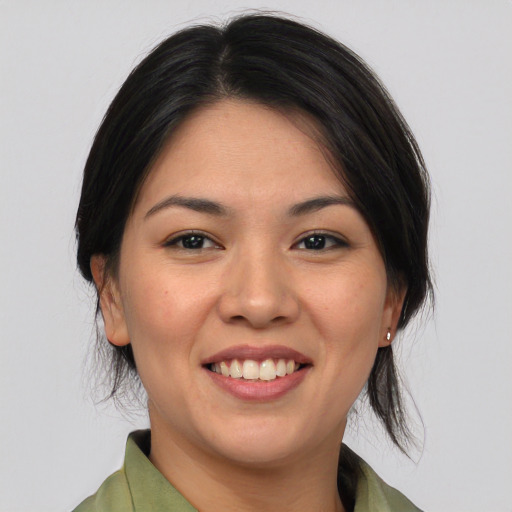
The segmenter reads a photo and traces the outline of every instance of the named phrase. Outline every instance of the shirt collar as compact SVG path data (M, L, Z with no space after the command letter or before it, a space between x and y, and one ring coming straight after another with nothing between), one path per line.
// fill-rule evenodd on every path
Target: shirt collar
M135 512L146 510L170 510L182 512L198 512L165 478L151 462L148 457L150 445L150 432L146 430L140 430L130 434L127 442L124 468L131 495Z
M124 469L129 486L135 512L146 510L172 510L178 512L198 512L165 478L151 462L148 457L150 449L151 439L149 430L140 430L130 434L127 442ZM419 511L415 506L400 493L383 482L370 466L358 457L360 470L360 475L358 479L354 512L394 512L398 510Z

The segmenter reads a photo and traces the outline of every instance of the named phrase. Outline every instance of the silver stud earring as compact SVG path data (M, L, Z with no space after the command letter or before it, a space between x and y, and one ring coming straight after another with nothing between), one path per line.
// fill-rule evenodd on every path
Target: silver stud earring
M386 335L386 340L389 341L391 340L391 331L389 327Z

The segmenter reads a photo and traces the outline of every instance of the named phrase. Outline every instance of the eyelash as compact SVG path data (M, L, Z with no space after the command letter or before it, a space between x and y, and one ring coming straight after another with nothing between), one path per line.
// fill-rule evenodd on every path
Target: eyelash
M181 250L188 251L197 251L205 249L210 249L211 247L202 247L193 248L189 247L179 246L180 242L182 242L187 239L191 239L192 237L196 237L200 238L202 242L207 241L211 242L213 248L214 247L221 248L221 246L204 233L199 231L190 231L181 234L170 239L163 243L164 247L175 247Z
M349 245L345 240L330 234L323 232L313 232L304 236L292 246L300 250L315 252L325 251L338 248L347 247ZM223 248L210 237L204 233L199 231L191 231L189 232L183 233L168 240L164 243L164 247L175 247L181 250L188 251L197 251L214 247L219 248ZM179 246L179 244L194 237L198 237L201 247L191 247ZM314 243L313 238L317 238L316 244L317 242L320 246L316 248L310 247L298 247L302 244L307 243L308 239ZM203 247L205 241L209 241L211 243L211 247Z
M310 233L302 237L294 246L301 250L307 251L316 252L326 251L338 248L348 247L349 245L346 241L338 237L331 234L320 231ZM330 245L317 248L299 248L298 246L304 243L309 239L312 239L316 237L322 238L325 245L330 241Z

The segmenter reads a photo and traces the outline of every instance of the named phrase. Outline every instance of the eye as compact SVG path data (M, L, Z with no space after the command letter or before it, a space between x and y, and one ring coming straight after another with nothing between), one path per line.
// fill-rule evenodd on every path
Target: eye
M349 245L345 241L332 235L327 234L323 233L314 233L308 235L300 240L296 245L296 248L303 250L321 251L335 248L340 247L346 247Z
M166 247L173 247L184 250L200 250L212 248L217 248L221 247L211 239L205 235L201 233L190 232L188 233L182 234L166 241L164 245Z

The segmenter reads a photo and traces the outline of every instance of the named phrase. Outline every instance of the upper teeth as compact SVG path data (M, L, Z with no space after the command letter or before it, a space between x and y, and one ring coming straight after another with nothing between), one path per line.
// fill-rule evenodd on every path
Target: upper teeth
M242 378L250 380L256 380L258 379L268 381L291 374L298 369L300 365L293 360L277 359L279 360L269 359L260 362L248 359L244 360L233 359L230 363L224 361L212 364L212 370L217 373L221 374L226 377L238 378Z

